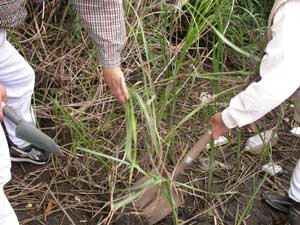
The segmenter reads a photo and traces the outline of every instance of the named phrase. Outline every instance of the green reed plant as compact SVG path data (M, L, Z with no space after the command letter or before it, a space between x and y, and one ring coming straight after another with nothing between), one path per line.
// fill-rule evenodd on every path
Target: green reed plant
M190 192L195 191L205 193L211 197L228 194L222 193L213 193L214 173L213 167L216 156L218 150L213 147L210 153L210 169L206 174L208 181L208 190L199 190L190 185L172 181L159 175L163 166L169 165L171 161L174 165L178 158L178 154L176 146L181 138L183 130L188 122L200 120L199 113L206 112L206 123L211 115L221 108L216 102L225 102L245 85L244 79L252 75L249 66L253 61L259 61L257 54L258 50L254 47L255 40L251 39L246 32L241 32L244 28L243 18L249 20L253 25L258 27L260 23L254 12L245 10L246 6L241 6L235 1L197 1L193 4L188 1L182 1L181 5L168 4L164 1L139 1L127 0L126 5L126 14L129 18L127 22L130 52L134 57L128 58L129 64L133 64L134 78L128 78L135 84L130 91L130 98L125 107L125 116L120 118L125 125L121 136L123 135L120 154L104 153L99 152L100 146L92 141L95 136L81 134L87 131L84 125L79 122L75 125L70 116L60 109L75 141L74 147L94 156L112 166L112 161L119 163L129 171L128 187L125 191L136 191L113 203L113 208L117 209L123 207L138 197L143 190L154 185L159 187L164 184L169 190L165 193L173 209L174 224L178 223L176 210L171 191L172 184ZM196 102L190 103L197 85L210 83L206 88L213 94L213 98L207 102ZM226 66L231 58L240 58L242 64L229 70ZM137 187L132 185L139 174L148 177L146 183ZM146 164L141 164L141 160L146 156L148 160ZM238 171L240 160L239 151L236 169ZM183 110L182 104L189 105ZM240 136L238 141L240 150ZM186 27L180 27L183 23ZM246 216L248 211L244 211Z

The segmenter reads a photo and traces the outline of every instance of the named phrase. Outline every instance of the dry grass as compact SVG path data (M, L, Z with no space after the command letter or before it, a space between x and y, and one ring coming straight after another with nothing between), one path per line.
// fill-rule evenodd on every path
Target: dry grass
M6 189L10 200L17 213L22 224L142 224L142 222L130 222L130 218L137 214L134 210L115 209L113 203L125 199L133 182L142 176L127 157L126 146L126 139L128 132L126 113L110 95L101 77L101 69L96 65L95 54L87 34L81 31L68 1L53 0L39 8L33 6L29 7L31 15L26 24L10 34L11 40L25 55L36 71L36 87L34 104L40 127L55 138L62 147L66 157L62 160L54 159L46 167L34 167L27 164L13 164L13 179ZM208 26L203 31L197 41L189 47L181 66L179 57L184 48L182 35L186 33L190 18L187 10L181 10L168 5L169 12L158 2L136 1L133 8L128 6L127 26L129 29L127 46L124 52L124 71L133 95L137 93L146 104L144 112L134 98L131 110L135 110L137 142L135 148L137 155L136 163L146 172L157 169L156 163L164 163L170 171L179 157L197 141L197 137L206 130L208 118L216 111L222 109L230 97L240 90L250 79L256 63L251 59L244 57L217 41L216 37ZM264 177L260 167L271 159L284 167L284 173L276 178L267 177L263 183L262 190L287 191L290 175L298 155L298 140L286 134L288 126L284 123L279 126L280 143L272 150L272 155L267 151L265 155L257 157L241 153L239 170L236 171L237 156L236 151L250 134L247 129L242 130L242 141L238 144L236 130L231 137L232 144L216 149L215 161L221 163L214 170L212 193L208 192L209 169L203 162L211 156L208 150L202 152L197 163L183 175L184 182L178 183L179 187L185 194L186 204L178 210L178 224L280 224L283 220L269 210L260 202L261 190L256 196L252 209L245 217L241 217L249 200ZM252 30L236 18L229 23L234 29L228 30L228 36L232 37L232 41L254 55L260 55L254 44L261 36L262 28L257 25L257 30ZM236 87L236 89L220 96L208 106L199 109L200 95L203 91L211 93L219 93ZM119 162L83 153L78 147L83 147L97 151L120 160ZM284 109L284 117L290 117L291 109L285 104ZM144 21L143 29L147 42L142 37L139 21ZM172 215L159 224L172 224ZM158 134L151 137L151 126L155 128ZM235 35L239 29L247 31L239 36ZM248 37L253 43L245 44L244 36ZM152 124L146 120L145 111L149 114ZM175 30L172 38L168 37L170 29ZM182 125L174 130L179 122L187 119ZM171 22L174 26L167 27L162 24ZM192 111L199 108L191 117L187 117ZM166 54L162 54L162 46L167 50ZM267 121L276 120L272 116ZM133 176L132 183L130 178L131 171ZM130 162L129 166L121 162ZM216 27L221 26L217 21Z

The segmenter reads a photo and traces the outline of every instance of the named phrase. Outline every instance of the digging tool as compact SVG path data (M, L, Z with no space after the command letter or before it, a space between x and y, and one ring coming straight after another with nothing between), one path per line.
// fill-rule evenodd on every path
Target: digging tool
M160 187L151 187L146 189L140 197L133 202L134 206L141 211L143 215L146 219L149 224L152 225L158 222L164 218L171 213L173 209L170 204L170 200L167 199L166 194L167 190L166 187L158 188ZM206 148L207 144L211 141L211 132L210 130L203 134L198 141L187 154L185 157L173 171L173 179L176 180L181 173L194 161L202 150ZM172 193L174 204L176 208L183 204L183 199L180 193L173 188ZM136 183L138 184L142 184L148 179L144 177Z
M16 125L16 129L15 133L17 137L25 141L46 151L52 152L58 156L63 156L58 145L48 136L40 131L31 124L27 122L20 116L11 108L3 103L2 104L2 109L4 116L14 123Z

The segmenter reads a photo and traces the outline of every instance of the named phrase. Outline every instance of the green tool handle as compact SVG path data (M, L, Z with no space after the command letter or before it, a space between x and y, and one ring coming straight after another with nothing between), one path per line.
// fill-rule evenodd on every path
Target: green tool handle
M17 125L21 122L24 120L18 115L14 112L15 111L8 106L3 104L2 105L2 111L5 117L7 118Z

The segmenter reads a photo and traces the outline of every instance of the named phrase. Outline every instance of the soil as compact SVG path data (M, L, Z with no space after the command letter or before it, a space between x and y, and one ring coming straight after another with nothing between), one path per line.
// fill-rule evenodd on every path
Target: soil
M57 163L55 159L47 166L37 166L27 163L13 163L12 168L12 172L13 176L11 184L7 187L12 204L15 209L21 224L35 225L42 224L52 225L57 224L68 225L73 223L77 225L84 224L90 225L103 224L127 225L140 224L146 224L144 220L135 214L133 209L128 208L115 214L112 220L106 223L100 223L110 213L109 206L104 204L109 201L109 193L107 193L107 187L97 187L97 181L102 184L105 174L100 175L94 171L90 171L93 177L86 178L91 184L77 180L75 178L83 175L76 167L80 163L71 158L71 162ZM271 190L275 191L286 192L290 175L293 169L293 163L290 162L289 155L296 159L295 151L287 150L286 140L291 140L297 146L294 139L284 133L279 134L281 140L273 151L273 160L281 160L281 165L287 165L284 172L276 177L269 177L256 197L250 212L246 220L248 225L282 225L286 224L286 216L269 208L262 198L262 192ZM235 224L237 211L241 213L258 183L264 175L258 174L248 179L236 189L237 193L230 197L225 201L224 197L213 199L211 201L213 205L223 202L225 203L216 207L218 214L222 219L223 224L227 225L231 225ZM212 212L202 213L210 207L199 197L193 197L188 194L185 198L185 204L178 209L178 216L179 222L188 221L182 224L194 224L209 225L216 224ZM223 182L224 171L215 170L215 180L214 193L222 192L227 184ZM189 174L195 177L199 169L197 163L183 176L187 182ZM157 224L161 225L168 225L173 224L172 216L169 216ZM205 190L205 182L200 181L194 185ZM227 154L228 160L234 160L234 154ZM56 200L49 193L49 189L55 192ZM96 168L101 166L96 162L93 162ZM62 207L55 201L59 201ZM20 200L27 200L21 203ZM16 187L18 183L22 185ZM256 166L250 163L250 166ZM247 166L246 162L243 166ZM73 222L67 217L69 216Z
M117 177L116 188L111 186L112 173L107 171L100 162L90 157L85 157L80 154L75 156L68 149L72 146L60 144L64 147L65 159L58 159L53 157L47 166L38 166L27 163L12 163L12 181L5 187L11 203L17 214L20 224L33 225L68 225L72 224L79 225L90 225L103 224L124 225L147 224L133 208L127 207L113 212L110 206L112 187L120 190L126 189L122 182L127 177ZM235 143L220 149L217 153L216 160L234 166L227 170L216 168L214 172L213 194L224 193L212 199L202 193L197 193L193 196L189 194L184 194L185 204L178 208L178 218L179 224L195 224L208 225L219 224L230 225L237 224L237 215L240 215L263 177L259 167L268 159L262 156L254 156L242 153L238 179L234 178L236 173L235 168L237 160L236 155L237 148ZM248 225L286 225L286 215L273 210L268 207L262 198L263 191L272 191L286 193L288 189L290 176L300 155L298 139L288 134L288 126L283 124L278 133L280 142L272 149L272 159L284 168L284 172L274 177L268 177L261 189L256 196L246 221ZM207 177L199 160L179 178L183 183L191 182L195 188L207 191ZM71 144L71 136L67 130L61 134L61 140ZM157 225L173 225L173 216L168 216ZM48 135L54 136L53 130L44 130ZM242 145L250 135L245 132ZM232 190L233 194L223 194ZM199 159L208 156L203 154ZM123 196L121 191L117 196ZM171 170L173 166L166 166Z

